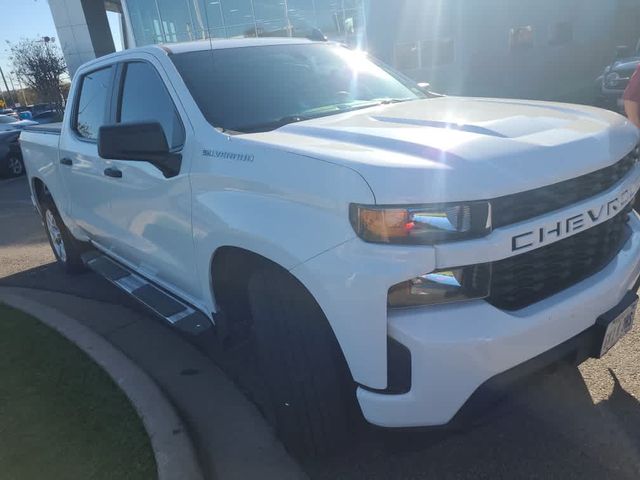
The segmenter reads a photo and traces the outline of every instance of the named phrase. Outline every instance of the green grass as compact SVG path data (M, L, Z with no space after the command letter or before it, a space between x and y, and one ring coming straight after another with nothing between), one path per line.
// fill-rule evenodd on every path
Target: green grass
M83 480L104 479L131 480L156 478L156 466L148 437L139 418L125 396L107 374L77 347L55 332L28 315L0 304L0 480Z

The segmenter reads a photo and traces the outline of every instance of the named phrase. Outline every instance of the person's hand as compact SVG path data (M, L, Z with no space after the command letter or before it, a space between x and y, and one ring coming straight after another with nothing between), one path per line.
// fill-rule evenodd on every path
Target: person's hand
M628 118L636 127L640 128L640 103L630 100L624 100L624 106L625 112Z

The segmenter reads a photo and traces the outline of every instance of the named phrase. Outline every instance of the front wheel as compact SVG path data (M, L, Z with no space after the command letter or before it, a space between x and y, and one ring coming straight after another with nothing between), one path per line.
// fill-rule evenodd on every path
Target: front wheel
M352 435L352 420L355 416L355 388L339 346L331 328L320 307L302 285L287 272L273 266L254 273L249 282L249 295L253 325L253 340L268 399L262 407L267 417L274 425L283 443L294 453L305 456L323 456L342 447Z
M47 201L43 206L43 217L48 239L57 262L67 273L76 273L86 270L81 258L84 249L83 244L74 238L66 227L55 206L52 201Z

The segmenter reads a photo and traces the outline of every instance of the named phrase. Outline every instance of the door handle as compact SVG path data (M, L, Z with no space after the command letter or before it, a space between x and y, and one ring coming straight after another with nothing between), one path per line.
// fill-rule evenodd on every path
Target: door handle
M74 163L73 162L70 158L65 157L65 158L60 159L60 164L68 166L70 166Z
M104 175L115 178L121 178L122 176L122 171L116 168L110 167L111 168L106 168L104 171Z

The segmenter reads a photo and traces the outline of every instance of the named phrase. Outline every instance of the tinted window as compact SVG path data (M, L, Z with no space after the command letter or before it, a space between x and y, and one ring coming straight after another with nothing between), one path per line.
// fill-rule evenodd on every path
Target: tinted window
M109 89L111 78L111 66L85 75L82 79L81 91L77 107L75 129L80 136L93 140L97 139L99 129L104 123L108 101Z
M127 64L120 103L119 121L124 123L157 121L162 125L171 148L177 148L184 144L184 129L176 111L172 100L161 78L152 65L146 63L136 62Z
M272 130L292 119L302 119L334 114L365 107L385 101L407 101L424 97L415 84L375 63L363 54L338 46L323 44L303 44L219 49L184 53L171 56L206 119L214 126L238 132L251 132Z

